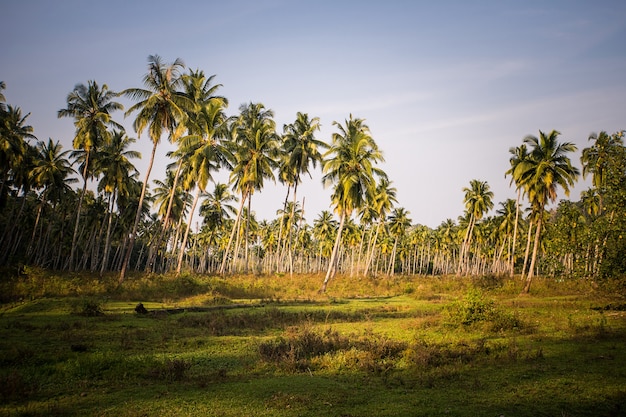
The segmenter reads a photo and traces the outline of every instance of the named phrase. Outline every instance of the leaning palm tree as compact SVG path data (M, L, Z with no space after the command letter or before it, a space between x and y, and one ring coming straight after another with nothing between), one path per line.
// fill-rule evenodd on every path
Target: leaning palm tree
M106 84L99 86L96 81L89 80L87 85L77 84L67 97L67 107L58 111L58 117L72 117L76 128L73 143L73 148L82 152L73 154L76 156L83 155L82 167L83 187L79 197L70 255L68 263L69 268L73 270L82 205L88 181L94 173L94 165L91 157L102 145L110 141L111 134L108 130L109 126L123 131L123 126L112 120L111 115L114 111L123 109L122 105L114 100L117 96L116 92L111 91Z
M262 189L266 178L274 180L273 169L277 166L278 138L275 129L274 115L272 110L265 109L264 105L260 103L248 103L240 106L240 114L232 127L232 133L235 150L233 168L231 175L231 180L234 184L234 188L241 194L240 206L228 243L224 252L219 274L224 274L231 245L239 228L245 202L248 202L248 214L251 214L250 201L254 191ZM239 245L236 243L233 261L236 261Z
M521 183L526 186L536 224L533 251L525 286L522 292L529 293L538 250L545 207L549 202L554 202L557 197L557 190L559 186L564 190L565 194L569 195L570 186L573 186L579 174L579 170L573 166L567 154L576 151L577 147L571 142L558 142L559 132L554 130L547 134L540 130L539 137L530 135L524 138L524 142L531 147L530 155L518 167Z
M120 284L124 281L129 261L132 253L138 227L142 212L143 203L157 147L163 134L167 132L169 141L176 141L184 130L184 124L180 122L186 117L186 111L194 109L194 103L183 93L177 90L182 84L180 70L184 67L184 63L179 58L170 64L165 64L159 55L150 55L148 59L148 73L142 78L146 89L136 88L125 89L122 94L139 101L129 108L125 115L127 116L138 110L134 123L134 128L139 137L146 127L153 144L151 155L139 200L138 207L130 235L128 247L122 265L119 280Z
M470 188L464 187L464 201L466 209L466 213L469 219L459 258L459 264L456 275L460 275L468 270L469 253L473 232L477 221L481 219L487 212L493 208L493 203L492 199L494 195L486 181L480 181L475 179L470 181Z
M323 166L323 183L327 186L334 183L334 188L331 199L336 212L339 216L339 225L325 278L320 291L325 292L329 281L335 275L342 230L346 220L354 211L364 206L366 202L374 193L376 185L375 176L386 177L385 173L374 165L385 160L363 119L355 119L350 114L350 119L345 121L343 126L337 122L332 123L339 128L339 132L333 134L331 146L324 156L325 160Z

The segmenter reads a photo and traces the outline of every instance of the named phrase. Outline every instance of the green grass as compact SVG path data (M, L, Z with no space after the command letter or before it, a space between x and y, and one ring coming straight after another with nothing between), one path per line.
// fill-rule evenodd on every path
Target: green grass
M626 414L626 317L624 297L584 281L536 280L532 296L519 296L520 281L489 277L472 279L442 278L382 278L378 280L337 277L326 295L317 294L321 276L243 276L224 278L208 277L136 276L117 289L114 276L60 275L32 269L24 277L3 279L0 318L0 416L437 416L617 416ZM149 313L136 314L135 307L141 302Z

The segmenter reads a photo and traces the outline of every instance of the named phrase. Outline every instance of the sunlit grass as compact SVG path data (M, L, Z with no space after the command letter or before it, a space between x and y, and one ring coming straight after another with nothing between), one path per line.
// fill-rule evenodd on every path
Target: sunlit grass
M211 277L131 276L121 289L114 284L116 277L69 276L66 284L63 276L40 270L4 286L6 301L0 309L0 415L209 416L471 416L482 415L549 416L611 416L626 399L626 313L619 308L624 302L618 293L608 293L587 283L537 279L532 296L519 296L520 281L500 278L408 277L365 279L337 276L326 294L318 294L322 276L293 275ZM46 291L25 292L50 279ZM140 302L148 312L142 314L135 312Z

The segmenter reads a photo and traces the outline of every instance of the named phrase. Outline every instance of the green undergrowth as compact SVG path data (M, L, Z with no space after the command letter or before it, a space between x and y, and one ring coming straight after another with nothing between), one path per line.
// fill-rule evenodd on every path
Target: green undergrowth
M377 280L341 276L332 281L327 294L317 292L323 276L254 276L216 277L132 276L119 288L115 276L63 275L39 270L4 279L0 321L0 416L346 416L623 416L626 397L626 305L623 297L591 282L536 279L531 295L520 296L521 281L501 277L390 277Z

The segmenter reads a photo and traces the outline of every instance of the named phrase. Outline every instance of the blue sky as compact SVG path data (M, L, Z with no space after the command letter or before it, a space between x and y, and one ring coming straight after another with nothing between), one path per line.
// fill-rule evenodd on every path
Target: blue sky
M473 178L489 182L497 204L516 195L504 173L508 168L509 148L520 144L526 135L554 129L561 132L561 140L574 142L580 149L571 159L580 167L580 150L588 145L588 134L602 130L612 133L626 128L626 1L346 1L162 1L4 0L0 20L0 80L5 81L7 102L32 113L28 120L40 141L51 137L70 149L74 130L71 119L56 119L74 85L93 79L115 91L141 86L149 55L158 54L168 63L180 57L188 67L215 74L223 95L230 100L229 114L236 114L241 103L260 102L274 111L278 128L294 120L297 111L321 118L322 129L316 137L330 143L334 120L342 123L351 115L365 119L386 160L382 166L397 189L398 205L407 209L413 222L435 227L447 218L456 219L463 211L463 189ZM299 188L299 196L305 196L305 216L309 222L330 207L330 190L322 187L319 170ZM281 205L287 188L268 182L262 192L253 196L253 208L259 218L273 218ZM162 178L170 145L163 139L151 178ZM145 133L135 145L145 157L136 163L143 179L151 144ZM576 200L589 183L580 181L569 197ZM125 119L121 112L115 116L136 137L131 127L133 115Z

